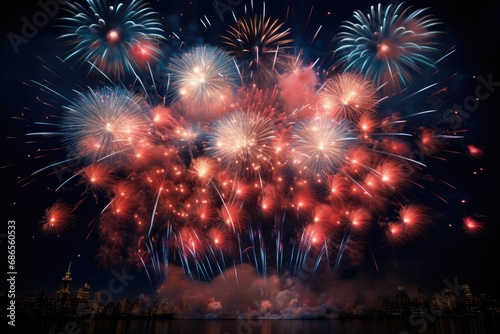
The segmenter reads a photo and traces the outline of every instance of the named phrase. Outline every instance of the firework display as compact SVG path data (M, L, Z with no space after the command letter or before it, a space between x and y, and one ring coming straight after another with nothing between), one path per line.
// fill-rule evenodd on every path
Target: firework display
M433 110L406 112L391 104L391 97L417 80L421 67L434 65L437 59L444 57L434 43L438 21L424 14L425 9L412 9L404 3L394 6L374 5L370 13L354 12L355 21L345 23L331 48L339 54L334 70L321 68L317 61L309 61L295 48L292 32L283 21L261 14L250 14L235 19L235 24L229 25L220 45L202 44L182 47L162 60L165 38L161 22L146 3L138 0L110 5L105 0L88 0L87 5L69 4L72 15L65 18L67 33L61 36L72 43L68 59L76 58L104 76L99 85L80 90L63 101L60 121L50 135L59 135L67 156L61 163L71 161L76 168L59 186L82 188L84 197L99 198L98 215L91 232L98 233L100 242L97 258L103 265L127 263L144 269L152 281L159 285L168 275L168 266L181 266L188 279L208 281L236 269L242 263L253 265L259 275L298 275L306 269L313 275L320 273L334 277L345 266L355 266L363 256L370 235L381 235L387 245L399 246L422 237L433 223L431 210L413 196L414 188L420 189L426 166L424 157L434 155L444 141L460 138L453 130L438 134L431 126L419 123L419 115L429 115ZM58 202L46 211L39 226L46 233L61 233L78 223L78 201L73 208ZM164 69L162 85L155 86L155 92L130 90L127 78L134 82L141 80L137 72L147 72L158 63ZM466 218L463 225L478 232L484 227L472 218ZM32 132L30 136L45 135L49 132Z

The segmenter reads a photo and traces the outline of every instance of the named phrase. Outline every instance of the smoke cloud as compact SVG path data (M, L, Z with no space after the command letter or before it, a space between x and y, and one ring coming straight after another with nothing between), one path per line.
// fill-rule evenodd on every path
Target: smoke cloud
M319 277L312 281L307 279L302 280L297 277L278 277L277 275L259 276L254 267L247 264L240 264L220 275L210 282L190 281L186 278L182 268L170 265L168 278L157 290L158 295L173 302L183 301L187 307L177 318L197 318L202 319L228 317L282 319L334 318L343 310L356 310L362 312L375 305L379 305L383 298L391 298L395 296L397 287L401 282L400 278L382 275L375 280L369 274L359 273L350 279L332 281L331 279ZM413 290L416 286L404 286Z
M304 118L312 108L303 108L312 102L318 83L318 78L314 70L308 67L304 67L295 70L286 75L282 76L279 81L278 86L280 92L280 96L283 100L285 106L288 111L300 110L300 116L301 114Z

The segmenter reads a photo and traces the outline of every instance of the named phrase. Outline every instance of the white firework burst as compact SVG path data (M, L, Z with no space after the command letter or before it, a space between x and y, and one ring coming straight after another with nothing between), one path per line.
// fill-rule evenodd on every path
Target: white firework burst
M233 112L215 123L213 127L209 143L208 151L214 158L218 160L223 167L233 172L238 174L242 173L249 174L265 169L271 165L271 158L274 152L273 143L275 136L275 126L272 119L254 112Z
M134 154L136 145L141 143L148 135L148 129L150 122L148 115L147 106L143 98L120 87L106 87L86 92L78 92L78 98L69 105L65 106L61 130L63 141L69 152L70 156L81 159L90 163L101 161L110 163L125 162Z
M328 114L337 119L346 118L356 122L364 115L369 115L375 112L377 101L376 89L372 82L368 80L359 74L348 72L336 75L329 79L322 87L318 95L318 109L323 112Z
M319 175L334 174L346 161L346 154L348 150L356 140L356 134L354 133L352 123L346 119L336 120L324 115L303 122L296 125L292 132L291 149L292 166L301 173L314 176Z
M233 94L237 87L237 82L238 74L236 65L233 59L224 51L217 47L206 45L202 45L191 48L170 62L169 67L169 72L171 77L171 81L176 100L180 105L187 117L196 120L211 120L226 113L231 103Z

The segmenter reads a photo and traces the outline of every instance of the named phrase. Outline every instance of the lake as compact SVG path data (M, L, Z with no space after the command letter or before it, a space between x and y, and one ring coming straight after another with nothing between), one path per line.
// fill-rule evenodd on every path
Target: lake
M148 333L157 334L173 333L178 334L262 334L281 333L292 334L315 333L352 334L417 334L421 333L430 334L500 334L500 318L454 319L440 319L425 323L421 322L411 325L408 320L376 319L327 320L191 320L126 319L95 319L90 321L78 320L33 319L26 321L19 321L16 325L15 333L46 334L142 334Z

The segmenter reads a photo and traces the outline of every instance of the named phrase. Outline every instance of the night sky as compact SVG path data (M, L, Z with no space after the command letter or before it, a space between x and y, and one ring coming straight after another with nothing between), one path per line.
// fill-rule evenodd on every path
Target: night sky
M44 81L49 69L53 71L50 80L62 95L71 93L72 85L85 85L85 73L71 70L56 59L65 49L56 38L60 32L57 27L62 11L25 44L19 45L19 52L15 53L7 37L8 32L19 33L23 24L21 17L32 17L40 8L36 1L21 0L13 3L1 13L2 86L1 123L2 153L0 159L2 233L6 233L7 220L16 220L16 245L17 289L20 294L38 293L44 289L50 296L56 291L70 261L73 280L71 284L72 293L88 280L93 290L105 288L113 274L98 265L95 255L100 241L96 231L91 232L87 224L99 214L99 206L89 199L79 207L76 227L58 236L42 234L38 226L45 209L62 195L54 189L61 183L56 176L44 173L30 178L31 173L53 162L64 159L64 149L49 150L45 156L35 159L37 149L60 148L57 139L51 138L30 144L25 134L38 131L34 122L41 121L58 110L37 101L36 89L27 85L31 80ZM431 181L424 190L416 190L415 196L433 208L436 222L423 237L397 248L391 248L376 236L370 239L370 247L378 266L377 270L370 252L366 249L361 265L345 272L339 285L350 287L354 299L358 294L396 293L396 285L407 286L410 294L417 293L413 289L419 286L429 293L438 292L445 287L443 280L457 278L459 283L469 283L474 294L482 292L500 297L497 256L500 252L498 217L498 135L496 115L500 106L500 82L489 99L480 102L479 108L464 122L465 138L455 142L450 152L440 152L438 159L429 160L425 172ZM448 92L441 103L462 103L466 97L475 93L479 75L499 83L498 54L500 23L498 16L500 5L497 1L480 0L464 4L425 0L409 2L422 7L431 7L430 12L444 23L439 28L446 33L439 38L445 48L457 50L439 65L439 74L430 79L423 79L420 88L438 78L449 83ZM353 10L367 11L373 3L368 1L290 1L289 24L296 44L304 48L306 57L329 59L329 46L342 20L351 20ZM200 20L205 14L213 24L213 31L224 32L224 26L210 1L195 0L191 1L153 1L152 6L161 14L165 33L177 32L188 46L204 42L218 44L221 40L203 27ZM128 267L127 271L136 277L124 291L124 296L134 300L141 293L152 296L154 292L144 271ZM474 216L486 225L481 235L468 235L461 226L464 216ZM269 16L284 17L287 11L282 1L266 1ZM422 94L411 102L417 110L423 110L433 103ZM464 153L469 143L485 151L481 158L473 158ZM63 195L74 202L79 201L81 190L67 188ZM175 48L173 39L165 45L168 52ZM322 28L314 43L310 42L320 24ZM225 22L232 22L231 14L224 13ZM313 9L308 27L306 23L312 5ZM6 244L3 238L0 246L5 250ZM242 7L234 10L243 13Z

